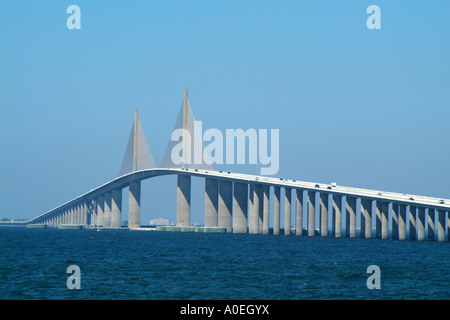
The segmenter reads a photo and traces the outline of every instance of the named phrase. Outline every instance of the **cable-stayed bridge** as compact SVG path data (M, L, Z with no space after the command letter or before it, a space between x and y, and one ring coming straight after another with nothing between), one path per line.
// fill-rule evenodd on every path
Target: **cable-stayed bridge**
M179 128L183 143L181 164L173 160L173 151L177 144L176 140L170 139L160 168L156 167L139 120L137 110L120 171L120 176L32 219L19 222L0 222L0 225L33 225L38 224L50 226L73 225L86 225L107 228L122 228L122 190L128 187L128 229L140 229L141 181L158 176L177 175L177 203L176 226L189 228L191 212L191 176L204 178L205 183L204 226L210 228L225 228L229 233L269 234L269 221L273 224L273 234L318 236L377 238L381 239L450 241L450 199L445 199L300 181L270 177L219 171L214 171L206 155L201 161L192 161L195 154L205 155L203 143L189 143L200 135L185 91L182 105L173 132ZM280 207L284 207L284 221L280 221ZM285 189L283 199L281 189Z

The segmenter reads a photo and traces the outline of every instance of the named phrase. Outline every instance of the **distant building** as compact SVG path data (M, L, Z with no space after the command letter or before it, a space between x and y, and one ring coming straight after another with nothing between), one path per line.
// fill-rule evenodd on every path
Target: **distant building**
M170 221L169 219L159 218L157 219L153 219L149 221L149 224L152 225L157 226L161 226L170 225Z

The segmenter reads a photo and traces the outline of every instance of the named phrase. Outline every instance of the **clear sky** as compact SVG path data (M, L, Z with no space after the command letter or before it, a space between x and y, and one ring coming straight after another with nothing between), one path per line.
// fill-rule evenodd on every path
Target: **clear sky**
M380 1L293 1L232 0L176 1L38 1L0 0L0 218L32 218L114 178L118 175L132 124L134 108L139 108L140 119L155 162L160 164L182 101L184 88L188 88L191 107L197 120L202 120L204 129L280 129L280 177L323 183L334 181L341 185L439 197L450 198L450 1ZM163 217L175 222L176 178L171 176L143 181L141 223L148 224L149 219ZM203 222L204 191L202 179L193 179L192 222ZM73 3L81 8L81 30L68 30L66 8ZM366 8L373 3L381 8L381 30L368 30ZM215 168L252 173L259 172L255 167L232 165ZM127 198L125 192L123 221L127 219Z

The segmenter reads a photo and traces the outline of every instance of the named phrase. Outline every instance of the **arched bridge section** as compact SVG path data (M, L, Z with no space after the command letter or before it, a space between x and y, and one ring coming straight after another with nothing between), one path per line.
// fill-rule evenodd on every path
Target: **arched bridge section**
M156 168L136 171L123 175L43 214L25 222L35 224L45 224L52 226L63 224L78 224L117 228L121 227L122 215L122 189L129 188L129 228L140 228L141 181L158 176L177 175L177 226L190 226L191 176L204 178L205 194L204 221L205 227L220 227L234 233L269 234L269 219L273 224L273 234L289 234L314 236L355 237L389 239L433 240L444 241L449 239L450 200L363 189L284 179L210 170L178 168ZM282 201L284 209L284 221L280 221L280 210ZM358 235L356 223L358 214L360 223ZM281 200L281 189L285 189Z

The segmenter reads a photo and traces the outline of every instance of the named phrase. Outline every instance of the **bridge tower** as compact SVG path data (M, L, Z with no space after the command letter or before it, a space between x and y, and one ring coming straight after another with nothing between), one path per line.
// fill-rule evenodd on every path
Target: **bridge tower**
M142 128L138 115L138 109L135 109L134 117L134 121L123 160L119 176L146 169L151 169L156 167ZM134 179L129 182L129 228L140 228L140 209L141 187L141 180ZM120 222L121 210L118 210L118 206L116 206L111 221L112 222L111 227L120 227ZM112 192L117 196L116 202L121 204L121 200L119 197L119 192L116 193Z

